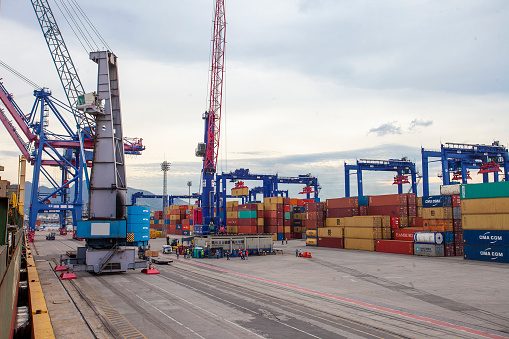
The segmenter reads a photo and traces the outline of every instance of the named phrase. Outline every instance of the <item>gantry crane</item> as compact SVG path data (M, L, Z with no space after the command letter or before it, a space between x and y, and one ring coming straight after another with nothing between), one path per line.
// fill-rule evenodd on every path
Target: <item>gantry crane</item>
M222 96L224 65L225 32L226 28L224 2L223 0L216 0L215 5L215 13L213 27L212 54L210 84L209 103L209 107L202 117L205 122L204 142L198 144L196 151L196 156L203 158L202 177L202 192L201 204L203 216L203 224L213 227L214 221L214 191L213 186L214 176L216 172L217 159L219 148ZM209 229L210 233L216 230Z

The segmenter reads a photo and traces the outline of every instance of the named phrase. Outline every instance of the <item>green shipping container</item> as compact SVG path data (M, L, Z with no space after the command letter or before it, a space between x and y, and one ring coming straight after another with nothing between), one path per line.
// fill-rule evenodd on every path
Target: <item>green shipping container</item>
M243 219L246 218L257 218L257 211L239 211L238 213L238 217Z
M284 214L284 218L285 220L289 220L292 219L292 213L290 212L285 212Z
M494 198L509 197L509 182L495 182L493 183L487 183L473 184L461 185L460 190L460 195L461 199L471 199Z

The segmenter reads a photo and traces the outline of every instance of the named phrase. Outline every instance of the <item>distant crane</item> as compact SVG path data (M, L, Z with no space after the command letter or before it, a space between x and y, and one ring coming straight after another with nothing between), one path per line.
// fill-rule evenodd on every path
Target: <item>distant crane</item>
M224 64L225 32L226 28L224 0L216 0L215 5L215 14L213 28L212 53L211 71L209 101L209 107L202 117L205 121L205 125L204 142L198 144L196 151L196 156L203 157L202 180L202 196L201 200L204 225L214 225L214 191L213 187L214 175L216 172L217 158L219 149L222 96ZM213 228L208 231L214 232Z

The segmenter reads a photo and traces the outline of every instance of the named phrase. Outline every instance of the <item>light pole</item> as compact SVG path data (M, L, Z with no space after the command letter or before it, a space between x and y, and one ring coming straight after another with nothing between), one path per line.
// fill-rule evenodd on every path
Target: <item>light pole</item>
M169 171L170 167L170 163L165 160L161 165L161 171L162 169L164 175L163 178L163 223L165 222L166 218L166 208L168 205L167 183L167 172Z
M190 201L191 197L191 191L192 181L188 181L187 184L187 185L189 189L189 206L191 205Z

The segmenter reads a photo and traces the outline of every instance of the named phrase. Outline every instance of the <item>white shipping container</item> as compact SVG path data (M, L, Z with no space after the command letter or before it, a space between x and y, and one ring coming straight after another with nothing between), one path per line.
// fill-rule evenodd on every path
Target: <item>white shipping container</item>
M454 184L452 185L442 185L440 188L440 194L443 195L459 195L460 193L460 185L458 184Z

